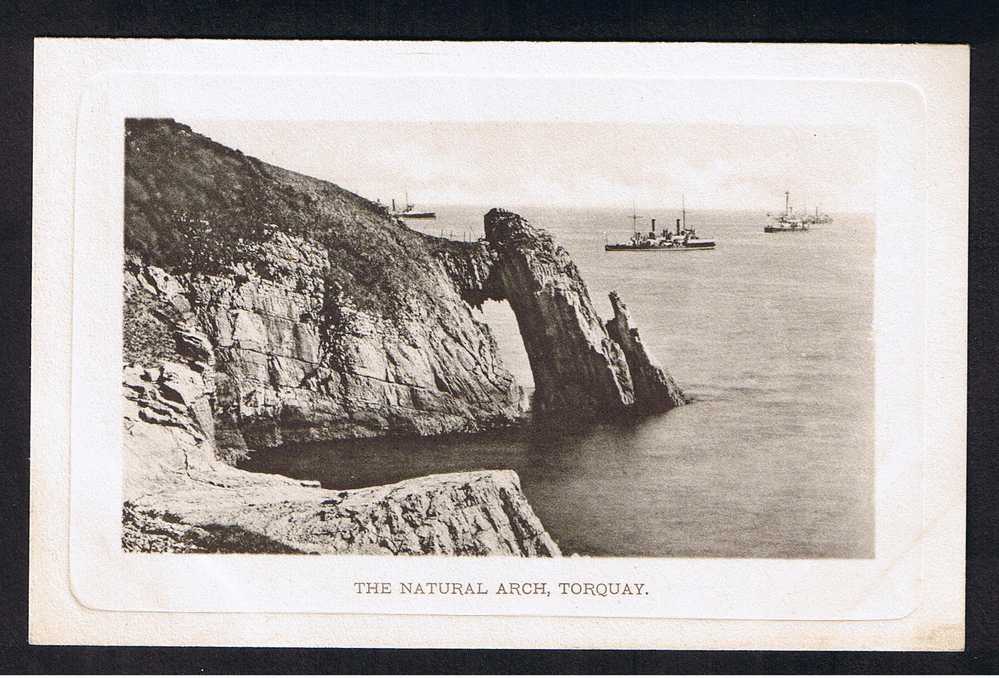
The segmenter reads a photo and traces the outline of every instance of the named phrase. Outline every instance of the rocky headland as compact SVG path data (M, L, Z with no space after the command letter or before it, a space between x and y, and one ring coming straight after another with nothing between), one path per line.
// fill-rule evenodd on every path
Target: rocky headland
M126 122L124 321L125 484L122 544L127 550L346 553L559 555L558 548L529 505L513 471L476 471L419 478L388 486L346 491L323 490L318 483L238 470L232 463L247 454L308 441L473 432L517 424L525 417L523 391L503 367L489 328L473 312L487 299L507 300L515 312L537 385L533 403L536 416L560 419L662 411L685 402L681 391L646 350L621 301L612 295L615 317L605 325L597 315L581 277L565 250L517 215L496 209L485 216L486 239L475 243L454 242L415 233L377 204L327 182L275 167L218 144L173 120L147 119Z

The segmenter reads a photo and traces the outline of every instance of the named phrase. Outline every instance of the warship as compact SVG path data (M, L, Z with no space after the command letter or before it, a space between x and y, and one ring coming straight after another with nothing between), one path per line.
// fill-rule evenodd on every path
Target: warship
M666 229L656 232L656 220L652 217L650 231L639 231L637 225L638 220L644 218L637 215L634 209L631 217L633 224L633 234L627 241L616 243L605 243L604 249L609 252L628 251L651 252L672 252L706 250L714 249L716 244L713 239L703 238L698 236L695 229L686 225L685 212L685 200L682 198L681 218L676 219L676 228L675 232Z
M794 214L790 207L789 200L789 191L785 191L785 209L784 213L774 216L770 214L766 215L774 221L765 225L763 231L769 233L807 231L812 222L804 217L800 216Z

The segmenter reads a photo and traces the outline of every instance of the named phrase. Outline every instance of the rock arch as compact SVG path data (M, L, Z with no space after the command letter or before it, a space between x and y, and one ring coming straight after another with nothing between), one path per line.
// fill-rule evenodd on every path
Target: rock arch
M477 307L486 299L507 300L515 313L536 385L534 404L537 415L555 417L610 417L626 412L645 413L666 411L687 401L676 382L649 353L636 328L632 327L627 307L616 293L609 294L615 316L605 324L596 312L586 286L568 252L549 235L515 213L496 208L485 214L485 240L465 246L461 255L451 249L445 256L462 298Z

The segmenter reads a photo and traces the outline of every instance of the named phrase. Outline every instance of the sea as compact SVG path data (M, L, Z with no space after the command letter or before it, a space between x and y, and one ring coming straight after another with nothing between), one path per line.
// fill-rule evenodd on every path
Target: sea
M872 307L875 234L873 215L833 214L834 221L803 232L764 234L765 212L687 209L685 223L718 243L715 250L676 252L604 252L603 243L626 240L632 232L631 209L508 207L548 231L572 254L601 317L610 318L609 291L616 290L627 304L645 344L693 401L689 404L646 419L596 423L564 432L539 425L487 433L423 438L317 443L254 454L242 467L320 481L325 488L346 489L394 482L426 474L484 469L514 469L535 512L566 555L616 557L871 558L874 554L874 416ZM506 303L488 302L482 312L498 342L502 359L521 384L532 387L531 371L512 311ZM471 240L483 237L484 206L427 206L437 212L436 220L409 220L409 227L432 235ZM672 226L680 210L648 207L637 211L657 218L657 227Z

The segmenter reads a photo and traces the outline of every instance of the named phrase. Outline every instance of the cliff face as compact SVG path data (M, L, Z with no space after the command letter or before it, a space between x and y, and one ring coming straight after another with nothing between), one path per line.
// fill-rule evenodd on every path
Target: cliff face
M416 234L389 217L382 208L333 185L261 163L215 143L170 120L132 120L126 126L126 247L129 254L125 306L157 305L168 312L149 318L140 332L131 320L142 311L126 315L126 339L127 360L170 352L169 347L150 346L145 332L154 325L154 335L166 335L181 324L203 333L215 352L217 377L214 404L217 446L227 456L290 442L394 434L433 434L494 428L521 418L521 391L499 361L489 328L474 318L435 239Z
M418 478L387 486L347 491L321 490L318 483L238 470L215 458L212 411L219 379L212 366L218 362L205 335L184 327L173 333L175 354L150 368L131 363L123 372L124 402L124 463L125 471L122 544L126 551L159 552L350 553L406 555L482 555L559 556L559 549L534 513L522 491L517 475L511 471L476 471Z

